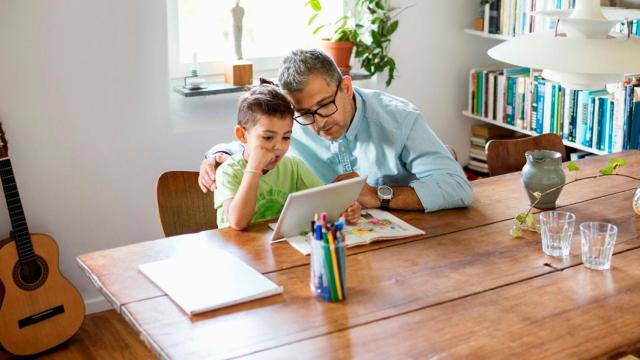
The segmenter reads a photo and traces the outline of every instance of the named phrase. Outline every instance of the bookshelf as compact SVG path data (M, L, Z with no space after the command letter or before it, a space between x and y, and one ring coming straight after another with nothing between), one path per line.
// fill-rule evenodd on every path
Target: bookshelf
M501 123L491 119L473 114L466 110L461 113L466 117L481 121L487 123L512 130L516 132L522 133L533 136L540 135L532 131L522 129L515 126L510 125L503 123ZM579 150L598 155L604 155L608 153L606 151L602 151L581 145L567 140L563 140L563 143L567 146Z
M539 18L533 16L526 11L521 2L517 0L498 0L491 4L485 5L484 30L477 30L468 28L464 29L464 33L469 35L497 41L507 41L515 37L533 32L543 32L550 31L555 25L555 21L549 22L549 19ZM518 115L522 113L518 110L516 110L516 106L521 107L523 103L529 107L524 110L525 113L532 114L533 106L541 104L532 104L531 101L536 102L536 93L538 80L533 80L534 69L530 69L532 75L529 81L524 86L524 92L520 91L521 87L516 90L507 89L506 79L504 84L504 89L500 90L500 94L504 94L504 105L499 105L504 107L505 114L507 111L507 107L513 106L512 111L518 111ZM485 110L480 112L476 111L476 106L470 104L471 107L462 112L465 117L511 130L520 133L532 136L538 135L536 131L528 130L530 127L529 121L533 121L526 117L518 119L523 120L527 123L524 129L518 126L510 125L514 123L514 119L507 121L507 116L500 113L498 116L505 116L504 122L493 120L497 118L494 107L501 103L498 101L489 106L489 111ZM595 144L596 134L594 130L593 139L594 143L593 147L584 146L580 140L577 142L566 140L562 141L567 147L598 155L608 154L607 150L612 151L620 151L615 148L616 144L620 144L621 138L625 138L624 143L626 144L627 135L623 135L612 140L612 134L620 133L620 131L610 130L600 130L602 133L597 134L599 143L597 147ZM551 2L545 1L535 1L526 3L527 7L534 7L529 10L567 10L574 7L575 0L556 0ZM478 88L481 93L484 91L484 96L492 100L494 93L496 97L499 90L498 85L487 85L495 83L491 82L487 83L486 72L484 84L481 79L477 87L473 85L474 94ZM564 98L565 89L562 89L562 95L558 95L558 107L556 108L555 99L551 106L554 110L551 111L552 117L558 112L564 115L568 111L577 111L575 105L572 109L571 107L563 108L565 100L577 101L577 96L576 99L570 97ZM597 124L594 129L602 128L607 126L611 129L611 125L606 125L613 121L617 126L622 126L620 122L615 122L612 115L597 114L599 120L594 120ZM571 121L570 126L575 126L576 117L572 114L565 118L561 115L552 120L552 126L560 120L560 129L551 132L563 132L562 126L563 122ZM640 23L636 20L632 22L632 27L628 29L632 36L640 36ZM625 3L621 4L615 0L612 5L628 8L637 8L640 4L640 0L633 3ZM521 101L513 99L513 103L507 104L507 91L515 93L514 97L520 96L524 96ZM613 30L619 35L624 34L626 38L625 26L621 23ZM487 86L496 86L489 96ZM611 104L603 109L612 109L615 101L611 99ZM576 130L569 130L574 132L569 137L572 141L576 136ZM633 102L633 95L629 101L632 101L632 109L637 100ZM606 6L611 1L600 1ZM624 105L624 101L621 103L616 103L616 106ZM507 4L507 10L502 9L504 4ZM626 134L626 119L624 119L625 133ZM471 85L469 85L470 98L471 100ZM549 108L546 108L547 104L545 102L545 111L549 111ZM506 31L500 31L505 26ZM487 68L488 73L493 71ZM545 118L545 124L547 124L547 119ZM637 75L635 75L636 81L637 84ZM566 133L567 129L565 127L564 132ZM550 131L545 128L545 132ZM631 118L628 123L631 124ZM482 67L477 70L484 69ZM528 83L533 81L533 84ZM554 91L553 96L556 96ZM610 113L613 114L613 109ZM593 140L588 140L589 143ZM499 81L494 78L496 82ZM543 99L545 94L543 92ZM600 140L604 138L607 140ZM517 120L515 123L518 124Z

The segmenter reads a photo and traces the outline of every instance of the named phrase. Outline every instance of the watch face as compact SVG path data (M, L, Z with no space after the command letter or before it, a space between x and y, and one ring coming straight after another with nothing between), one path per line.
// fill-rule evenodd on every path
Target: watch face
M381 197L386 198L392 196L392 190L389 186L383 185L379 187L378 188L378 195Z

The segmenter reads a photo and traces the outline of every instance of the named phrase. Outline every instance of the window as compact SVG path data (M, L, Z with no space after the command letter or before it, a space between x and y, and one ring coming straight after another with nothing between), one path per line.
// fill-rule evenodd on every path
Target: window
M169 60L171 78L178 78L191 72L194 55L196 53L200 74L222 74L224 61L235 59L233 32L233 22L231 10L236 4L236 0L167 0L168 10ZM281 57L296 48L308 48L317 46L319 40L311 34L312 30L307 24L312 12L305 4L305 0L240 0L240 5L244 8L242 49L244 58L253 62L256 70L274 69L278 67ZM323 0L323 14L332 19L337 19L343 11L342 0Z

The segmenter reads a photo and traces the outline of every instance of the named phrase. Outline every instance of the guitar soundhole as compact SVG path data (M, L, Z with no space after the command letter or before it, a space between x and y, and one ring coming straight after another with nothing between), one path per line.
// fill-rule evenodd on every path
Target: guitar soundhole
M18 261L13 270L13 277L16 285L23 290L30 291L37 289L46 281L48 274L48 266L42 257L38 256L33 260L22 264Z

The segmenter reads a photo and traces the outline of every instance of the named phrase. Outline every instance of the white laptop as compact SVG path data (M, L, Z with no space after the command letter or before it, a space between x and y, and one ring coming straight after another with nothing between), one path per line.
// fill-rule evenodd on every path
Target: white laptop
M289 194L286 202L276 225L275 226L271 241L274 241L293 236L299 235L310 231L310 224L313 219L315 214L326 212L328 221L336 221L342 212L354 203L358 199L366 178L360 177L355 178L341 181Z
M139 265L139 270L159 287L181 308L190 316L199 313L281 293L283 288L229 253L217 250L208 250L192 257L183 256Z

